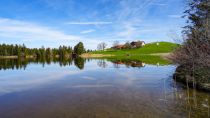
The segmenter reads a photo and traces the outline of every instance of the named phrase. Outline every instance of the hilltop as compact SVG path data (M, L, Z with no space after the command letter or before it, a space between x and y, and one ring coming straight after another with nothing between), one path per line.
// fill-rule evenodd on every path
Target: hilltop
M149 43L142 47L133 49L117 49L119 50L113 49L107 49L103 51L96 51L89 53L83 54L82 57L91 58L103 58L111 60L113 59L114 60L134 60L143 61L152 64L158 63L163 64L167 64L171 63L169 61L165 59L165 56L169 55L175 49L180 45L178 44L177 44L169 42L159 42L158 41L159 45L157 45L157 42L152 42L154 43Z
M118 56L116 55L126 55L124 54L132 55L147 54L156 54L167 53L171 53L174 49L178 47L178 44L173 43L169 42L159 42L159 45L157 45L157 42L152 42L154 43L149 43L144 46L140 48L130 49L122 49L120 50L108 49L104 51L100 51L90 52L93 54L106 54Z

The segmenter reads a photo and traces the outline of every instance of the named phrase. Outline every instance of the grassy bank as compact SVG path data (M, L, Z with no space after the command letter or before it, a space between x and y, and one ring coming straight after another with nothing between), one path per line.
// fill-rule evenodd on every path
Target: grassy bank
M126 49L118 50L108 49L104 51L97 51L91 53L95 54L104 54L119 55L124 55L129 54L133 55L146 54L163 53L169 53L173 51L178 45L174 43L166 42L159 42L159 45L156 44L158 43L150 43L145 45L144 47L135 49Z
M17 59L19 57L17 56L0 56L0 59Z
M126 49L118 50L108 49L104 51L98 51L92 52L88 54L90 56L87 58L91 58L92 55L92 58L102 58L110 60L131 60L142 61L149 64L158 64L156 63L163 64L170 64L170 61L165 58L167 56L176 48L178 47L178 45L174 43L166 42L159 42L159 44L158 46L156 42L152 43L150 43L145 45L144 47L135 49ZM100 56L95 56L97 55L102 55ZM112 56L109 56L110 55Z
M18 59L19 57L15 55L13 56L0 56L0 59ZM32 58L37 58L35 57L31 55L32 56L20 57L21 58L27 58L31 59Z

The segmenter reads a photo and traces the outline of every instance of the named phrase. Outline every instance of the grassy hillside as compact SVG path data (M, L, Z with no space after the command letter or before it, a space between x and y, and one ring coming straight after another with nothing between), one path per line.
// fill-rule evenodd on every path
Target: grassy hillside
M168 42L159 42L159 45L156 44L156 42L152 43L150 43L145 45L144 47L135 49L127 49L117 50L109 49L105 51L96 51L91 53L94 54L98 54L109 55L113 55L115 56L99 57L97 58L103 58L109 60L129 60L142 61L149 64L156 64L158 63L164 65L170 64L171 63L167 60L163 58L158 54L163 53L171 53L174 49L178 47L178 44L176 44ZM156 54L158 55L155 55Z
M117 50L109 49L105 51L96 51L92 53L96 54L106 54L119 55L123 55L128 54L132 55L147 54L162 53L169 53L173 51L178 45L174 43L166 42L160 42L159 45L156 45L156 43L150 43L145 45L144 47L135 49L127 49Z

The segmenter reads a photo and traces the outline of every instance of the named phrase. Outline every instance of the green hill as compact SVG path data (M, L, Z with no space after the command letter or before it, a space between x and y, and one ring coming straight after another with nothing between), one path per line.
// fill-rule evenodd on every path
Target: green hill
M105 55L102 57L95 57L97 58L103 58L109 60L119 60L124 61L122 60L142 61L149 64L156 64L158 63L163 65L167 64L171 64L169 63L171 62L164 57L166 56L179 46L178 44L167 42L159 42L159 45L157 45L157 42L153 42L155 43L149 43L144 46L144 47L133 49L124 49L120 50L108 49L104 51L97 51L89 53L91 55L96 54ZM92 56L93 57L94 59L94 56ZM113 56L110 56L111 55Z
M169 53L173 51L174 49L178 47L178 44L167 42L159 42L159 44L158 46L156 42L152 43L147 44L143 47L135 49L126 49L118 50L108 49L105 51L96 51L91 53L98 54L106 54L119 55L123 55L127 54L132 55L147 54L163 53Z
M152 43L150 43L145 45L144 47L133 49L122 49L120 50L108 49L104 51L97 51L89 53L91 58L91 54L109 55L113 55L111 56L99 57L95 57L96 58L101 58L109 60L127 60L138 61L142 61L149 64L156 64L158 63L163 65L167 64L171 64L169 63L171 62L164 57L166 56L179 46L178 44L167 42L159 42L159 44L158 46L156 42ZM94 55L93 57L94 58Z

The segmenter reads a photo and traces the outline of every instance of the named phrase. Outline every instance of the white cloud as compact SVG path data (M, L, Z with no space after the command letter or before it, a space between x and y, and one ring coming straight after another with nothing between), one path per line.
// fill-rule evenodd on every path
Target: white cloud
M93 22L68 22L65 24L76 25L108 25L113 23L111 22L97 21Z
M122 31L117 33L117 36L122 37L128 40L132 39L133 37L136 33L137 29L133 26L132 27L132 23L130 22L126 22L128 23L124 23L122 26Z
M84 34L95 32L95 30L93 29L88 29L90 30L85 30L79 33Z
M155 31L156 33L160 31L160 30L163 31L163 29L161 28L159 28L156 26L145 25L147 24L143 22L141 21L136 21L132 20L127 22L122 23L121 28L120 26L121 30L118 30L120 31L116 33L116 36L124 39L125 40L129 41L130 40L134 40L139 38L146 34L154 34ZM143 25L142 25L143 23L145 24Z
M39 25L32 23L21 21L10 19L0 18L0 36L2 37L18 39L25 40L45 40L49 41L58 40L67 40L74 41L82 39L80 38L82 37L66 34L61 31L48 27Z
M96 49L97 44L102 40L100 39L90 38L74 35L70 35L63 32L59 30L53 29L53 28L35 24L33 23L22 21L10 19L2 18L0 18L0 39L8 39L12 41L13 42L27 43L34 47L31 43L33 41L39 43L39 41L44 41L40 43L41 44L36 46L40 46L42 45L50 47L69 44L67 45L73 46L80 41L84 43L86 49ZM89 30L81 32L82 33L87 33L94 32L94 30ZM53 44L53 46L52 46L48 44ZM0 40L2 43L3 41ZM42 43L44 42L45 40L45 43Z
M147 31L140 31L138 30L142 30L142 26L140 29L139 25L142 25L144 17L147 15L148 11L146 11L147 7L148 7L153 4L154 4L155 1L153 0L142 0L144 1L137 0L133 0L131 1L127 0L124 0L120 1L120 9L114 14L117 16L117 20L118 24L114 26L116 32L116 36L123 39L124 40L133 40L140 36L139 32L149 32Z
M63 32L59 30L53 29L53 28L35 24L33 23L22 21L10 19L2 18L0 18L0 39L9 39L16 43L20 42L21 44L25 42L29 42L36 41L38 44L40 40L40 46L43 45L49 46L52 47L49 44L56 43L55 46L64 45L68 42L68 45L74 46L76 43L80 42L80 41L84 43L86 49L96 49L97 44L103 39L94 38L78 36L74 35L70 35ZM82 33L88 33L96 31L92 29L91 29L81 32ZM48 43L48 44L44 44L42 41L44 41Z
M133 20L140 19L141 15L142 17L144 13L145 15L148 11L146 12L147 9L145 9L154 3L154 0L124 0L120 1L120 10L115 14L118 16L118 20L128 20L135 19Z

